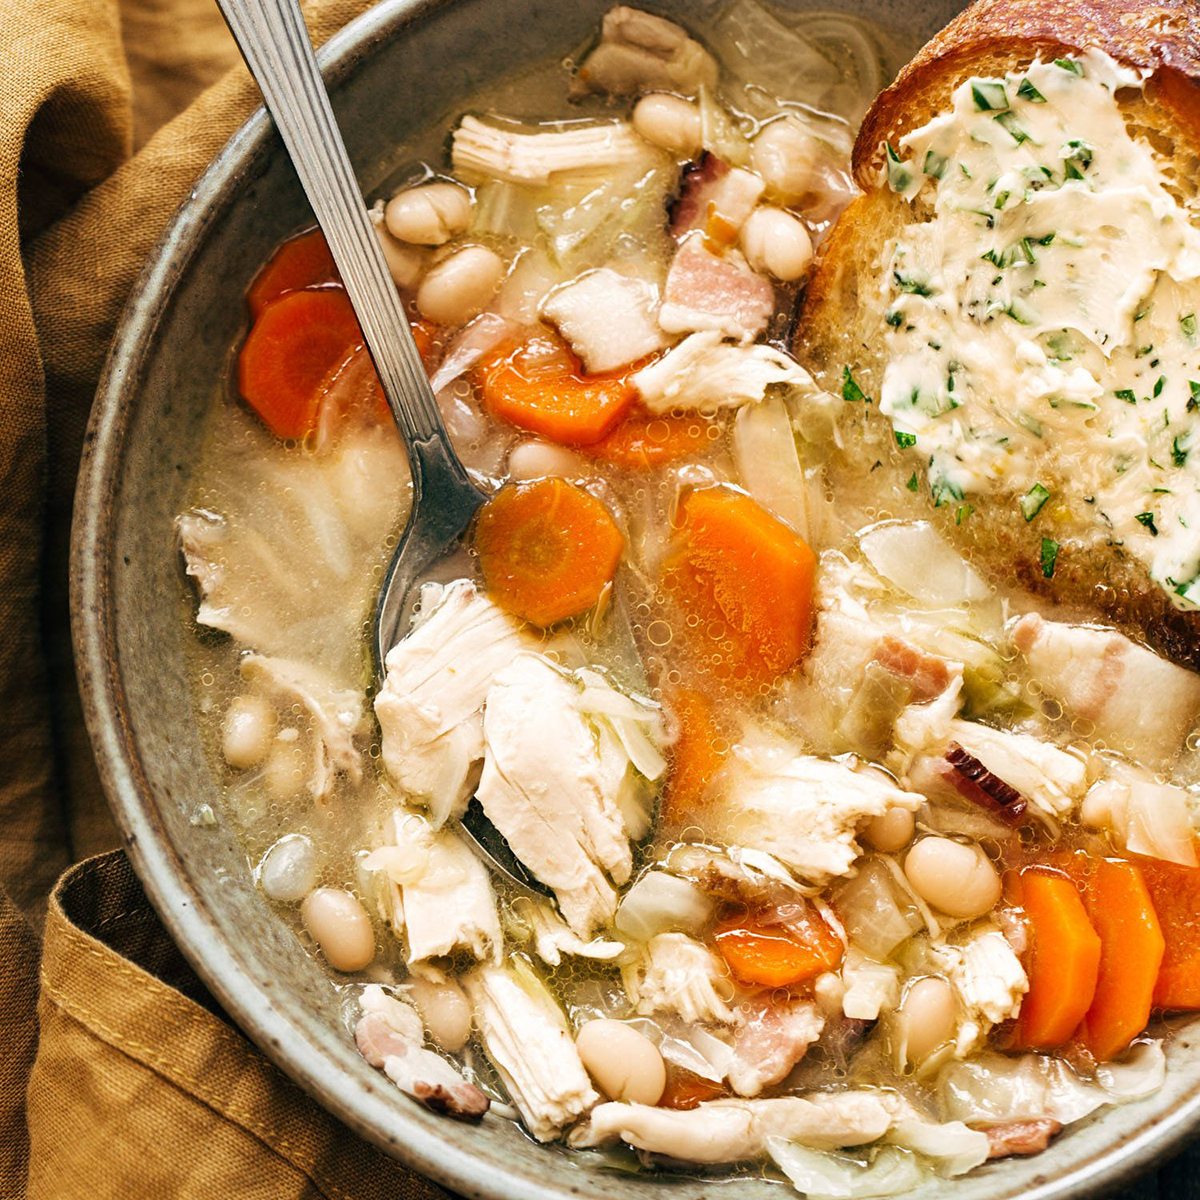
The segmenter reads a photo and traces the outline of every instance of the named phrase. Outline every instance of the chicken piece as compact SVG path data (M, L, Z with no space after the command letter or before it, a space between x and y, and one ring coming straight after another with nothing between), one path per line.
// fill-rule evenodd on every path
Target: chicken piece
M714 58L679 25L638 9L622 5L610 9L603 18L600 42L585 59L572 86L572 95L578 97L593 92L625 96L648 91L663 90L693 96L701 87L714 88L720 71Z
M541 316L558 330L589 373L608 372L632 363L664 347L668 342L654 315L658 302L657 288L649 282L623 275L607 266L587 273L551 292L541 305Z
M1147 769L1111 758L1106 764L1108 773L1088 790L1081 812L1084 823L1099 828L1112 828L1118 842L1125 850L1193 867L1197 865L1194 828L1190 805L1191 794L1180 786L1159 782Z
M332 792L338 772L344 772L355 784L362 780L361 755L353 741L363 721L363 696L358 690L339 686L319 669L302 662L252 653L242 658L239 669L242 677L280 708L299 706L309 717L312 745L312 767L308 787L315 800L325 800Z
M564 918L578 936L587 941L597 927L612 923L617 894L612 882L622 883L629 879L633 859L613 784L614 773L601 760L596 733L586 715L579 710L579 689L543 655L521 653L498 675L488 695L483 724L486 754L476 795L489 818L532 874L555 891Z
M803 389L813 389L812 378L791 357L772 347L764 345L739 346L723 342L719 331L693 333L661 358L638 371L631 380L646 408L657 414L679 409L713 409L759 402L771 385L783 384Z
M601 1103L568 1135L568 1143L575 1148L610 1145L622 1141L639 1149L681 1161L704 1164L731 1163L757 1158L766 1152L768 1137L779 1137L821 1150L863 1145L884 1136L894 1120L881 1092L862 1090L837 1093L814 1093L808 1096L749 1100L719 1100L702 1103L691 1110L674 1110L635 1104Z
M621 967L623 985L638 1014L649 1016L659 1011L677 1013L686 1023L709 1022L731 1025L739 1024L740 1016L730 1005L734 990L724 963L706 946L683 933L667 932L652 937L642 948L638 958Z
M1160 763L1176 755L1200 716L1200 675L1176 665L1114 631L1049 621L1034 613L1022 617L1012 628L1011 640L1027 661L1033 675L1070 713L1094 723L1097 733L1109 746L1141 761ZM1148 696L1154 696L1154 705L1145 703Z
M706 151L697 162L690 164L681 177L679 195L670 211L670 233L678 241L691 231L700 230L727 244L735 240L738 233L755 208L765 189L765 182L756 173L740 168L735 168Z
M518 622L478 592L473 582L462 578L447 585L427 584L422 590L418 624L387 654L385 680L374 701L382 735L382 761L391 778L404 790L429 806L436 825L463 811L472 790L472 767L484 754L481 709L496 674L532 643Z
M774 308L774 288L769 280L752 269L740 251L731 248L716 253L702 234L694 232L685 237L676 252L666 278L663 303L658 314L659 325L670 334L697 331L715 331L744 343L750 342L765 329Z
M1039 815L1052 818L1066 816L1084 796L1087 789L1087 762L1027 733L1015 733L956 718L948 723L949 742L931 764L917 757L908 769L907 778L909 786L928 788L934 798L939 791L978 802L980 789L996 803L988 808L1014 809L1013 791L1026 800ZM998 784L1008 785L1007 793Z
M1042 1152L1047 1148L1051 1141L1064 1127L1062 1122L1050 1118L1015 1121L984 1127L982 1131L986 1136L989 1144L988 1159L994 1159L1015 1156L1026 1156Z
M932 942L928 950L929 960L935 970L945 974L960 1000L964 1015L956 1039L956 1052L961 1058L979 1045L993 1026L1014 1018L1019 1014L1022 998L1028 990L1028 979L1020 961L1000 929L993 925L985 925L972 931L964 942L957 944Z
M899 968L870 958L852 944L847 949L841 968L841 980L843 987L841 998L841 1008L844 1016L854 1020L872 1021L879 1018L881 1011L893 1009L900 999Z
M810 1046L821 1035L825 1022L812 1000L794 999L778 1005L762 999L742 1011L744 1021L733 1037L733 1057L727 1077L734 1092L743 1097L756 1097L764 1088L781 1081L804 1056Z
M362 1013L355 1027L355 1042L362 1056L371 1066L382 1069L400 1090L420 1101L434 1111L465 1119L478 1119L489 1109L490 1101L479 1088L465 1080L447 1060L424 1046L424 1023L414 1008L388 995L375 984L366 986L360 999Z
M605 170L624 165L646 162L647 168L655 161L656 151L638 136L626 121L535 132L524 132L488 124L471 115L465 115L452 136L452 161L455 174L467 182L479 181L491 178L513 183L541 186L548 184L553 174L579 170Z
M952 724L962 707L962 677L960 673L939 697L926 703L908 705L896 720L893 731L893 750L887 760L888 767L903 778L915 757L928 749L946 746L950 739ZM912 785L918 792L923 789Z
M559 966L564 955L569 955L604 961L614 959L626 949L623 942L596 938L586 943L576 935L549 904L526 896L519 896L513 902L514 911L531 928L536 954L549 966Z
M365 867L385 872L389 917L397 933L403 931L407 944L406 960L412 973L436 980L443 978L441 963L451 955L466 951L477 959L495 961L504 942L489 873L464 840L449 829L436 830L419 814L397 809L385 824L385 846L366 858Z
M487 1055L501 1077L526 1126L539 1141L549 1141L598 1101L560 1008L545 987L525 968L519 980L512 969L482 966L461 981L474 1008L475 1021Z
M860 852L856 837L859 825L898 806L915 812L925 801L921 795L900 789L883 770L854 761L828 760L798 753L783 739L763 740L735 746L730 763L718 781L718 793L711 804L709 825L731 843L768 852L815 885L848 873Z

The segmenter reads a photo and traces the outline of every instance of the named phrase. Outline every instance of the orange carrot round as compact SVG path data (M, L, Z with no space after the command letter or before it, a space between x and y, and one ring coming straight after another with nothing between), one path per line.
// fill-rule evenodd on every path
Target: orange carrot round
M816 555L793 530L769 514L747 495L722 486L692 491L683 501L671 549L664 563L663 583L684 610L683 631L694 651L708 660L700 663L716 676L752 687L771 682L798 662L810 646Z
M338 280L339 276L324 236L319 229L312 229L281 244L255 278L247 292L247 302L253 317L257 318L269 303L287 293Z
M239 391L273 433L282 438L303 438L314 430L327 378L362 344L362 335L348 298L341 289L291 291L266 306L252 328L238 357Z
M625 543L623 537L605 506L588 492L560 478L545 478L533 482L506 486L482 507L476 520L474 545L488 590L499 605L537 626L547 627L593 607L614 575Z
M670 750L670 766L663 797L663 814L666 819L677 822L685 821L694 816L700 807L707 785L724 764L728 751L727 742L723 745L714 716L711 702L705 694L692 688L680 687L668 694L665 700L678 725L677 737Z
M1158 918L1164 939L1164 953L1153 996L1154 1006L1169 1011L1200 1011L1200 869L1139 856L1136 860Z
M477 377L485 406L496 418L559 443L582 446L595 443L608 434L633 403L636 393L629 379L630 372L584 376L578 360L559 339L540 335L514 346L503 347L480 366Z
M1101 940L1093 928L1076 887L1067 877L1033 868L1022 872L1019 883L1020 901L1029 923L1031 934L1031 954L1028 966L1029 988L1021 1006L1016 1033L1016 1044L1025 1049L1048 1050L1064 1044L1073 1034L1093 1002L1096 991L1101 953Z
M584 454L624 470L645 470L675 462L680 459L701 454L712 447L714 439L710 435L711 421L697 416L655 416L644 411L632 411L600 440L584 448Z
M1102 860L1097 863L1086 892L1087 912L1102 944L1096 993L1079 1032L1083 1043L1097 1061L1108 1061L1125 1049L1147 1024L1165 946L1162 931L1142 874L1134 863L1116 860Z
M839 937L815 911L806 905L785 924L767 924L756 916L727 918L719 927L715 935L716 945L735 976L743 983L771 987L781 987L806 981L837 966L844 954L844 946Z

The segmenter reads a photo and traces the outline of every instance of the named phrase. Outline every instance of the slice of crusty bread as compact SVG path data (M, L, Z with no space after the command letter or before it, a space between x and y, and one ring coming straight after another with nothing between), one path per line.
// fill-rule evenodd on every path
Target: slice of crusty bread
M1122 63L1154 72L1143 91L1120 95L1128 126L1151 143L1178 198L1200 220L1200 2L1186 0L978 0L932 39L877 99L863 121L853 154L854 175L864 194L851 203L827 237L807 289L797 335L796 354L828 390L839 394L846 366L863 392L877 401L887 355L886 328L878 300L878 274L899 232L923 211L892 192L882 180L883 148L948 108L952 91L966 79L1021 69L1039 55L1044 59L1098 47ZM916 493L905 486L916 464L894 445L891 426L875 404L844 404L840 411L842 449L828 460L831 495L854 497L855 516L878 519L892 515L929 518L988 574L1046 596L1084 616L1100 616L1151 642L1173 658L1200 668L1200 613L1180 613L1140 563L1106 542L1104 531L1086 523L1087 514L1051 511L1037 531L1054 537L1062 546L1052 580L1043 578L1039 560L1040 542L1013 511L1012 495L993 499L967 496L971 510L952 504L935 510L923 485Z

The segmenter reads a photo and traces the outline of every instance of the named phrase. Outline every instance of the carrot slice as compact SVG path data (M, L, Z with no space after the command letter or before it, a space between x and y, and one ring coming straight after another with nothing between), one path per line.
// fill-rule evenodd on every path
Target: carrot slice
M717 427L707 419L689 416L656 416L644 411L632 411L600 440L584 448L586 455L625 470L646 470L705 452L712 447L714 440L710 435L710 430Z
M482 507L476 520L475 543L482 573L491 595L502 607L542 628L553 624L593 607L613 577L624 546L623 537L605 506L588 492L558 477L504 487Z
M1162 961L1153 995L1153 1005L1168 1011L1185 1011L1200 1010L1200 869L1139 856L1136 860L1157 915L1165 943Z
M743 983L771 987L781 987L803 982L837 966L845 953L842 941L817 912L806 905L797 905L797 914L790 915L786 924L764 922L760 916L734 916L723 921L715 934L716 945L735 976Z
M325 385L331 374L362 342L361 332L347 296L339 289L292 291L267 305L249 333L239 356L239 387L242 395L274 433L281 438L303 438L314 430Z
M1067 1042L1091 1006L1096 992L1102 944L1090 922L1076 886L1067 877L1034 868L1023 871L1019 881L1020 900L1031 928L1031 957L1028 965L1029 989L1021 1005L1016 1032L1016 1043L1023 1049L1053 1049Z
M706 666L716 676L751 686L768 683L797 663L810 646L816 555L800 537L744 494L721 486L691 491L682 504L676 533L664 565L663 584L681 605L685 614L684 633L708 659Z
M1163 934L1140 869L1134 863L1105 859L1097 864L1086 892L1087 912L1102 944L1096 993L1079 1032L1083 1043L1097 1061L1108 1061L1125 1049L1147 1024L1165 946Z
M338 280L339 276L324 236L319 229L313 229L288 240L280 245L252 282L247 293L247 300L252 316L256 319L270 302L287 293Z
M538 335L515 346L502 347L479 367L477 377L485 406L497 418L558 443L581 446L595 443L608 434L633 403L637 393L628 379L635 367L619 373L584 376L579 361L559 339Z
M667 696L667 702L678 724L678 735L670 753L670 771L666 784L663 801L664 816L670 821L685 821L699 810L707 784L724 764L728 751L728 742L723 745L709 698L695 689L680 687Z
M694 1110L701 1103L726 1094L726 1088L721 1084L707 1079L687 1069L668 1064L666 1085L657 1106L679 1110Z

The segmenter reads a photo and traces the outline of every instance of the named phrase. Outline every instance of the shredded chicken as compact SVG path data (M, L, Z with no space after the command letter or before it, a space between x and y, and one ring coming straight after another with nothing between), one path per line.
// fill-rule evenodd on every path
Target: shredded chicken
M815 884L847 873L861 851L855 838L860 824L897 806L914 812L925 802L921 795L900 789L883 770L852 760L828 760L797 753L786 741L747 741L734 749L712 805L711 824L732 843L766 851Z
M710 1022L733 1025L739 1022L739 1014L729 1005L734 993L727 969L719 958L704 945L683 933L669 932L655 935L642 947L639 957L621 967L622 979L628 996L639 1014L648 1015L662 1011L676 1013L686 1022Z
M684 238L674 256L666 279L663 302L658 315L659 325L670 334L697 331L715 331L742 342L750 342L765 329L774 307L774 288L768 279L753 270L739 251L731 248L717 253L702 234L695 231Z
M625 950L624 942L596 938L586 942L577 936L548 903L521 895L512 902L517 915L528 924L532 933L535 950L541 960L551 966L558 966L565 955L601 960L613 960Z
M452 141L452 161L455 172L468 182L488 177L510 182L537 186L546 185L554 174L570 171L608 169L626 164L646 162L649 167L655 152L625 121L536 132L525 132L488 124L471 115L465 115L454 133Z
M437 824L461 812L469 799L474 781L472 768L484 754L481 709L496 674L530 643L519 623L478 592L471 580L459 579L446 586L428 584L422 590L418 624L387 654L385 681L374 701L382 735L382 762L399 787L428 805Z
M814 387L811 377L791 357L772 347L761 345L742 346L724 342L719 330L692 334L661 358L638 371L631 380L645 406L653 412L662 413L675 409L712 409L759 402L769 386L781 384L808 390Z
M793 999L775 1005L768 999L742 1007L743 1022L735 1032L733 1040L733 1057L727 1076L733 1091L742 1097L755 1097L765 1088L783 1080L821 1034L825 1022L812 1000Z
M308 787L315 800L325 800L332 791L338 774L343 771L355 784L362 779L361 755L354 743L354 736L361 726L363 717L363 697L357 690L340 686L317 668L303 662L249 653L240 662L242 677L284 709L297 704L308 716L311 728L312 766Z
M603 19L600 42L581 64L573 90L576 95L599 92L615 95L634 95L645 91L662 90L693 95L702 87L715 88L718 77L718 66L712 56L679 25L638 9L621 5L610 9Z
M527 653L518 655L497 677L488 695L484 718L485 759L477 795L489 819L507 840L515 855L537 879L554 889L565 920L580 938L589 939L596 928L612 922L616 906L615 883L625 883L632 869L632 857L623 817L612 786L613 772L603 770L596 733L587 717L577 709L579 691L552 662L537 654Z
M355 1040L360 1053L371 1066L382 1069L398 1088L437 1112L466 1119L478 1119L489 1109L490 1101L479 1088L465 1080L447 1060L425 1047L423 1021L413 1007L390 996L377 985L367 985L360 999L361 1014L355 1029Z
M841 995L841 1006L844 1016L856 1020L872 1021L878 1019L882 1011L894 1009L900 997L899 970L896 966L876 961L864 954L857 947L851 946L847 949L841 968L841 981L844 989Z
M664 347L668 342L655 317L658 301L657 288L652 284L605 267L587 273L551 292L541 305L541 316L556 328L590 373L611 371L634 362Z
M1020 962L1001 930L990 924L973 930L962 943L933 942L927 952L934 968L945 974L959 998L964 1014L956 1039L956 1051L962 1057L980 1043L992 1027L1017 1016L1030 983Z
M894 1118L881 1094L864 1090L772 1099L710 1101L690 1110L674 1110L637 1104L607 1103L594 1107L587 1120L570 1132L568 1143L574 1147L603 1146L622 1141L639 1149L694 1163L731 1163L755 1158L765 1153L768 1137L780 1137L819 1149L834 1149L866 1144L886 1134Z
M442 977L441 966L449 956L465 951L480 960L496 961L503 942L495 900L488 872L464 840L448 829L435 830L419 815L399 808L385 823L385 846L366 858L366 867L383 872L388 900L388 916L397 932L403 931L407 945L406 960L412 972L435 980Z
M530 973L518 978L512 969L484 966L467 975L462 983L474 1007L475 1020L487 1054L502 1079L527 1128L539 1141L549 1141L600 1099L590 1083L562 1013L552 996Z
M1144 761L1162 762L1178 753L1185 738L1200 717L1200 675L1176 665L1111 630L1053 622L1031 613L1018 620L1011 630L1012 641L1025 658L1035 678L1073 714L1096 724L1096 734L1111 746ZM1154 705L1145 703L1148 696L1154 696Z

